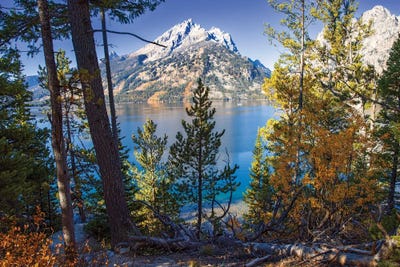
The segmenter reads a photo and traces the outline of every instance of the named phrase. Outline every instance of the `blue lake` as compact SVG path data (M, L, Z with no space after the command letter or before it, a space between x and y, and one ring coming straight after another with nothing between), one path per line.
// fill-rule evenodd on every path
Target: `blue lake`
M225 151L228 152L230 162L239 165L239 169L236 173L238 180L241 184L234 197L237 200L241 199L243 193L246 189L249 183L249 170L252 159L252 153L258 129L266 124L267 120L275 115L275 109L265 101L237 102L214 102L213 105L216 109L215 119L217 131L226 130L222 140L221 153L219 161L223 163L227 158ZM130 152L130 160L133 160L133 143L131 139L131 135L137 132L137 128L142 126L147 119L152 119L157 125L157 135L160 136L164 134L168 135L168 145L172 144L175 140L176 133L179 131L184 132L181 123L182 119L188 120L185 110L184 104L159 104L155 105L128 103L122 103L117 106L117 114L122 136L124 135L123 144L129 148Z
M275 116L275 109L265 101L257 101L243 102L238 103L234 102L214 102L212 106L216 108L216 113L214 117L216 121L216 130L220 131L225 129L225 133L222 139L219 161L222 165L228 158L232 165L236 163L239 167L236 173L237 179L241 184L234 196L234 200L241 200L244 192L249 184L249 170L252 160L252 153L258 129L264 126L268 119ZM137 133L138 126L141 128L147 119L152 119L157 125L157 135L161 136L165 134L168 136L168 147L175 141L176 132L183 131L181 123L182 119L189 120L186 114L184 103L174 104L153 104L119 103L116 107L116 111L121 131L123 145L129 149L129 158L131 162L135 162L133 154L133 143L131 137L133 133ZM38 125L41 127L50 127L46 117L41 114L37 108L33 108L32 113L38 115ZM90 141L88 139L84 140L85 145L89 145ZM45 118L43 122L39 122L40 118ZM227 151L230 157L225 156Z

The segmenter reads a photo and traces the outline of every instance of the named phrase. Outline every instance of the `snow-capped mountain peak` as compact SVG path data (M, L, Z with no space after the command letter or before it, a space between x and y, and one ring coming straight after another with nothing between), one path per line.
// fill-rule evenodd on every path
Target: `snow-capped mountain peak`
M151 61L163 58L175 52L184 50L197 44L200 44L204 42L211 41L215 42L223 46L233 52L239 54L238 50L230 34L224 32L218 28L213 27L208 31L198 24L194 23L192 19L188 19L174 26L165 32L154 41L167 47L156 46L153 44L149 44L128 56L133 57L140 55L146 55L146 61Z
M222 31L221 29L214 27L212 27L208 32L210 39L222 44L230 50L236 53L238 53L238 50L230 34Z

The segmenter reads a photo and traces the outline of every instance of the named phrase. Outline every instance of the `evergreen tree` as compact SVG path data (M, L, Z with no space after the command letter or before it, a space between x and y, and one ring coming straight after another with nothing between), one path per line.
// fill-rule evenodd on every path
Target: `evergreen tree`
M49 6L49 13L54 35L54 39L71 37L76 55L79 75L84 97L85 110L96 155L96 159L103 184L104 196L111 229L111 242L113 246L127 239L127 233L131 230L135 231L135 226L131 223L124 190L122 165L119 156L118 143L113 137L106 109L104 94L97 57L91 19L90 1L79 1L71 0L66 3L55 3ZM29 43L30 52L37 52L36 44L40 37L39 28L40 24L36 1L28 0L16 1L17 8L7 12L2 12L1 28L0 33L1 38L0 42L1 46L9 44L16 39ZM138 3L144 5L153 5L147 1L113 1L116 16L126 16L125 10L128 6L139 7ZM65 23L68 18L69 23Z
M311 14L311 10L315 8L316 4L315 1L303 0L268 0L269 5L277 11L283 14L285 17L280 21L282 26L286 27L286 31L278 32L270 25L267 25L265 32L270 39L270 41L276 41L280 45L284 47L287 51L282 57L288 62L295 71L299 73L298 85L296 87L298 90L298 111L301 111L303 106L303 100L304 80L307 48L312 44L307 29L315 19Z
M85 222L86 218L84 210L82 187L82 180L81 178L82 174L79 170L77 157L75 149L76 145L72 142L74 138L81 130L80 124L84 123L80 121L77 113L83 109L83 99L82 92L78 86L77 75L76 71L72 70L70 67L70 61L66 56L64 51L60 49L56 54L57 76L60 82L60 95L62 100L63 124L65 139L65 143L67 158L68 169L73 182L72 193L72 199L74 206L78 208L79 215L82 222Z
M31 99L31 94L26 90L26 86L21 72L22 68L19 59L18 53L14 50L9 50L1 49L0 68L0 154L0 210L7 215L15 215L20 216L24 214L31 215L35 213L35 206L40 206L41 210L45 212L50 224L53 223L51 217L55 207L52 205L51 186L53 182L52 175L53 170L49 151L46 146L49 136L48 129L39 129L33 122L28 103Z
M156 212L162 215L164 214L176 220L180 211L177 202L172 193L172 189L173 181L167 176L165 166L162 160L166 147L167 141L167 136L159 137L155 136L157 125L151 120L147 120L142 129L138 128L137 135L132 135L132 139L135 145L134 154L140 168L133 167L133 179L136 181L138 189L135 195L135 199L145 202L148 205ZM146 228L151 234L160 233L163 228L158 219L153 215L153 211L146 205L142 205L141 209L137 212L139 217L142 217L140 225Z
M388 178L389 182L389 188L387 198L389 212L392 212L395 205L395 195L396 183L398 179L400 144L399 132L400 126L400 36L393 45L387 63L387 68L383 73L378 84L378 96L384 104L379 114L376 125L376 133L380 140L381 148L382 148L379 152L379 156L382 160L380 165L384 170L384 176Z
M357 9L357 5L356 0L326 0L320 2L319 10L315 10L314 14L320 21L324 23L323 40L317 44L317 48L316 58L317 63L314 72L321 86L325 90L330 91L337 100L353 107L357 105L361 106L364 116L366 106L369 102L375 89L374 79L376 75L373 67L365 64L362 59L363 57L361 50L363 44L362 41L371 34L370 26L369 22L365 22L360 19L355 21L355 13Z
M267 222L271 218L271 214L273 207L273 203L272 199L273 189L269 182L270 176L268 160L266 153L266 148L259 129L253 152L253 159L250 170L250 185L244 195L244 200L247 204L249 210L244 216L247 222L254 225L263 222Z
M197 87L194 92L193 103L190 108L186 108L187 115L192 118L192 122L182 121L182 125L184 129L185 136L180 132L177 133L175 143L171 146L169 160L170 174L177 182L177 189L178 195L183 204L195 203L197 206L197 237L200 238L203 217L209 218L214 227L214 234L216 234L218 225L223 216L225 216L229 207L223 212L222 216L217 216L215 211L220 204L216 197L224 193L229 193L231 198L233 193L239 184L235 180L234 174L238 167L236 164L232 167L228 164L221 170L217 168L217 161L222 137L225 131L219 132L214 131L215 125L213 118L216 111L208 97L209 92L209 88L204 86L200 78ZM204 208L210 207L211 211L209 215L204 212Z

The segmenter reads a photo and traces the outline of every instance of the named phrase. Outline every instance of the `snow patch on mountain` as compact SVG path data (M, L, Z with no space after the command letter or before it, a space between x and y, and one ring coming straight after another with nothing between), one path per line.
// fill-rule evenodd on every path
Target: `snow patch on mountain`
M194 23L192 19L188 19L166 31L153 42L166 46L166 47L157 46L153 44L149 44L133 53L128 56L131 58L141 55L147 55L146 61L154 61L168 56L176 52L182 51L208 41L215 42L228 49L234 53L239 54L239 52L230 34L225 32L218 28L214 27L207 31L198 24Z
M221 29L214 27L212 27L208 32L210 39L225 46L227 48L233 52L238 53L240 53L239 52L230 34L222 31Z

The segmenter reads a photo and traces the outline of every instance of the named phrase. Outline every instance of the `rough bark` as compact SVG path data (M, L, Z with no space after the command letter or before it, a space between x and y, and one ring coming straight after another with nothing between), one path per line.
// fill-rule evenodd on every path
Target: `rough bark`
M113 246L126 240L128 231L132 225L129 219L129 212L125 196L123 181L123 177L117 144L113 138L107 113L105 104L105 100L97 57L93 31L90 18L89 5L89 1L85 0L68 0L69 19L71 26L72 39L81 81L84 97L85 108L94 147L103 185L105 202L111 231L111 245Z
M60 100L60 89L54 57L53 41L52 39L50 21L47 0L38 0L38 6L43 44L43 48L48 77L48 87L50 92L51 112L52 145L56 166L57 181L62 218L62 228L63 236L66 247L66 251L69 257L74 257L76 249L75 246L75 239L73 221L73 214L71 197L70 192L70 181L69 181L65 147L62 126L62 108Z

